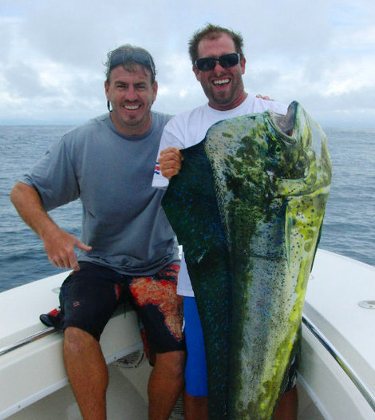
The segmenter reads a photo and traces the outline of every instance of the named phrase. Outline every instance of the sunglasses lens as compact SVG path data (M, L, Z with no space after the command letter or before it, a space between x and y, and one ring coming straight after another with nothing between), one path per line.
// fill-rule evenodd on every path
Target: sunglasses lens
M219 58L219 62L222 67L225 68L231 67L237 65L239 61L239 54L235 53L230 53L232 54L227 54L220 57Z
M216 58L212 57L201 58L195 61L196 68L200 71L207 71L215 69L216 61L218 61L222 68L227 68L232 67L238 64L241 56L237 53L230 53Z
M211 57L206 57L208 58L201 58L197 60L196 60L195 64L199 71L206 71L214 69L215 65L215 59Z

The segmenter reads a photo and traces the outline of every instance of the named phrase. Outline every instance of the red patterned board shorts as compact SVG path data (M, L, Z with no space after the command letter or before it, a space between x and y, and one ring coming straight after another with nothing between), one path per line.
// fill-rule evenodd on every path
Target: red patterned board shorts
M60 296L60 302L63 320L62 329L72 326L79 328L89 333L99 341L102 331L120 302L130 302L137 312L144 327L146 337L151 353L162 353L179 350L185 350L185 340L182 332L183 314L182 306L183 302L181 297L177 295L177 279L180 265L168 265L156 274L140 277L127 276L120 274L109 268L86 262L80 262L80 270L70 274L61 287Z

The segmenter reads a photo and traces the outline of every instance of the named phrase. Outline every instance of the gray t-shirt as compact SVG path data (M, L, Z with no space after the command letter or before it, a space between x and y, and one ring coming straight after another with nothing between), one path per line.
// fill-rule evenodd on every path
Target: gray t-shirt
M152 188L153 171L163 128L170 118L168 115L152 112L152 124L147 132L140 136L125 136L116 130L108 114L96 118L64 135L58 142L54 143L44 157L20 181L35 188L38 192L46 211L80 198L83 206L82 241L93 247L90 252L78 251L78 260L91 262L110 267L123 274L137 276L155 273L168 264L178 261L178 251L174 233L161 206L163 190Z

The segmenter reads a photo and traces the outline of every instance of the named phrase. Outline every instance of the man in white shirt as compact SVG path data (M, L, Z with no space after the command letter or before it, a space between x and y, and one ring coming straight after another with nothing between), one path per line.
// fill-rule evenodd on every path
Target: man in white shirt
M169 121L163 132L153 182L153 187L166 188L170 178L178 173L181 167L182 157L179 149L192 146L203 140L208 129L218 121L252 113L260 113L268 109L281 114L286 114L288 105L251 96L245 92L242 76L245 72L246 61L242 51L243 43L242 36L228 29L209 24L204 28L196 32L189 42L189 51L195 75L208 99L207 104L176 116ZM185 420L208 419L207 381L203 334L191 284L184 259L182 259L178 283L178 293L184 296L185 331L188 357L185 369ZM295 387L295 365L290 373L290 383L281 398L275 414L275 420L296 419L297 403L297 395Z

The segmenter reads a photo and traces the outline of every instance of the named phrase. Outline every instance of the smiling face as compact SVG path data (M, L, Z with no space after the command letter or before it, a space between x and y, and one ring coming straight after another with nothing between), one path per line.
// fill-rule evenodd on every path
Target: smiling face
M244 101L247 95L244 89L242 77L245 71L245 57L235 66L223 69L217 61L214 70L204 71L200 71L193 66L193 70L198 81L200 82L211 107L222 111L235 108ZM226 34L222 34L219 38L213 39L203 39L199 42L198 49L199 58L210 57L218 57L227 54L236 52L235 45L232 39Z
M156 98L157 90L157 82L151 83L151 78L148 70L139 65L135 65L132 69L126 70L120 65L111 70L109 81L105 83L105 91L107 99L112 105L111 119L117 130L126 135L140 135L146 132L150 126L151 122L151 107Z

